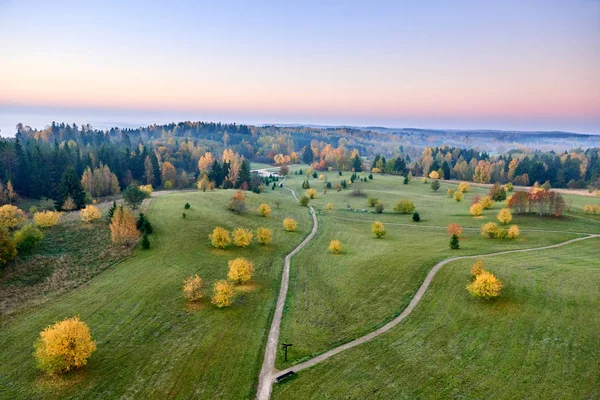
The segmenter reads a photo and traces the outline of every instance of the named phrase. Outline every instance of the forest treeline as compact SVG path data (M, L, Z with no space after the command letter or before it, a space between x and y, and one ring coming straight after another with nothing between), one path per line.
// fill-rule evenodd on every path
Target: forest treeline
M435 170L444 178L487 183L494 182L528 185L549 181L552 187L600 187L599 148L593 148L562 153L514 150L502 155L492 155L472 149L453 147L426 147L421 143L412 143L399 135L348 128L328 128L256 126L202 122L182 122L164 125L155 125L134 129L97 130L88 125L53 123L45 129L38 130L19 124L15 138L0 139L0 202L8 201L5 194L10 181L11 190L24 197L58 199L62 179L71 169L92 198L117 193L133 183L168 188L187 188L202 182L207 187L238 187L255 190L261 181L250 174L250 161L281 165L303 162L318 170L326 169L363 171L368 170L378 173L426 175Z

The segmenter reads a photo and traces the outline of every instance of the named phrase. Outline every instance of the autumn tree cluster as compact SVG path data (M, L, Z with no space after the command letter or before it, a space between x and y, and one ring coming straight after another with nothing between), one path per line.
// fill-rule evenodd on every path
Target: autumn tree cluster
M498 278L493 274L487 271L482 260L478 260L471 268L471 273L472 277L471 282L466 288L467 290L473 297L484 300L489 300L499 297L502 288L502 284Z

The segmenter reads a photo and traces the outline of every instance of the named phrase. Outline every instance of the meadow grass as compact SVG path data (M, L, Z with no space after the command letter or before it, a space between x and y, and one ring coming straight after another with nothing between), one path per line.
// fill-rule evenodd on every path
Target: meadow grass
M600 327L600 266L597 261L600 239L596 238L549 250L484 258L486 268L498 276L505 285L501 297L490 303L474 300L466 291L472 260L462 260L448 264L437 274L421 302L409 317L395 328L370 342L341 353L308 370L300 372L295 379L275 386L273 399L391 399L443 399L450 398L523 399L588 399L600 397L600 349L597 344Z
M151 237L152 247L149 251L136 250L132 257L98 275L87 284L40 306L15 315L0 328L0 397L14 399L53 398L249 398L253 396L268 328L278 289L284 256L300 242L311 229L312 222L307 210L285 201L291 194L286 190L275 190L263 195L248 194L249 213L237 216L225 208L234 191L194 192L170 194L153 199L147 214L156 229ZM98 349L84 369L58 378L47 377L37 370L33 356L33 344L42 329L56 321L77 315L89 325ZM218 309L205 300L197 306L189 307L182 297L182 282L188 276L197 272L204 280L209 294L214 280L226 278L228 260L240 256L247 257L255 264L256 274L251 283L240 290L233 306L227 309ZM273 229L273 244L264 247L254 243L247 249L230 248L226 250L213 250L207 236L217 224L229 229L238 227L255 228L265 226ZM281 223L287 215L298 219L298 232L284 233ZM260 217L255 209L263 202L271 203L273 211L269 218ZM191 203L191 209L183 210L186 202ZM279 209L274 204L275 200L282 201Z

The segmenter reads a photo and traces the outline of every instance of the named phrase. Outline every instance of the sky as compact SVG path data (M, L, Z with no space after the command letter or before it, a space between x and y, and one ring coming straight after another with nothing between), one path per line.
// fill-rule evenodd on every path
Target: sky
M184 119L252 123L284 123L470 129L561 130L600 134L600 0L533 1L515 0L458 1L436 0L408 1L176 1L0 1L0 126L44 118L74 117L83 123L93 115L126 123Z

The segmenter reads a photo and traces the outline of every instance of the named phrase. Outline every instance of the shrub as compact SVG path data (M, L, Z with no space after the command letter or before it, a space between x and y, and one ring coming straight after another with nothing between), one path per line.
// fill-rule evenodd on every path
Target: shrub
M233 241L235 246L244 248L247 247L251 243L253 236L252 232L250 230L243 228L238 228L233 231L232 237L233 235Z
M461 202L463 200L464 196L462 191L456 191L453 197L456 202Z
M136 226L136 222L130 211L122 206L117 209L110 225L111 235L111 240L115 243L123 245L132 244L136 242L140 236Z
M143 192L144 192L147 198L150 197L153 191L153 189L152 185L142 185L138 188Z
M136 228L142 233L147 234L149 235L153 233L153 227L152 225L146 216L142 213L140 213L138 217L138 219L136 223Z
M109 222L111 221L113 217L115 212L117 209L117 205L116 201L113 201L113 203L110 208L108 212L108 216Z
M600 212L600 205L585 204L583 209L585 213L596 214L599 212Z
M454 223L450 223L447 228L447 232L451 235L455 235L459 237L461 236L463 231L462 227L458 224Z
M16 243L17 249L20 251L28 251L32 249L37 246L44 236L40 229L31 224L29 224L24 226L20 229L14 234L14 239Z
M245 194L240 190L238 190L232 197L229 202L228 209L238 214L242 214L246 212L247 210L246 201L245 203L246 198Z
M407 185L409 182L408 176L405 176L403 182L403 184Z
M228 262L229 271L228 272L228 279L238 284L242 284L248 282L252 277L255 271L252 263L248 260L244 258L237 258Z
M317 197L317 190L314 188L310 188L306 190L305 195L307 197L310 199L316 199Z
M186 202L185 206L184 204L184 209L189 210L191 207L192 206L188 203L190 202Z
M485 236L489 238L495 238L498 236L499 230L498 225L494 222L489 222L482 226L481 232L482 236Z
M463 193L469 192L471 189L470 184L467 182L462 182L458 185L458 189L457 190Z
M511 192L514 190L514 186L513 184L509 182L505 186L506 191Z
M185 298L189 301L193 302L201 300L204 296L202 289L203 285L202 279L196 274L189 277L184 280L183 287L183 293Z
M492 207L494 203L489 196L483 196L479 201L479 204L481 204L485 210L492 208Z
M6 227L0 227L0 267L3 267L9 262L16 258L17 254L16 242L10 235Z
M144 233L142 239L141 243L142 249L146 250L150 249L151 244L149 239L148 234Z
M223 249L231 243L231 239L229 231L223 228L217 226L209 236L209 238L213 247Z
M413 202L407 199L401 199L396 202L396 203L394 207L394 211L399 213L406 214L413 212L415 210L415 206Z
M340 254L342 250L342 245L340 241L338 240L331 240L329 245L329 249L332 253L336 254Z
M40 333L40 337L35 343L35 356L37 360L38 367L45 372L52 374L60 374L86 365L88 359L96 349L96 342L92 340L89 328L86 324L77 317L73 317L64 320L47 327Z
M508 231L505 229L499 229L497 236L498 239L506 239L508 236Z
M482 273L485 272L485 266L482 260L480 258L476 263L472 265L470 272L471 274L473 279Z
M500 295L502 284L492 273L485 271L480 274L476 276L475 280L467 286L467 291L474 297L479 298L485 300L489 300L497 297Z
M55 211L45 211L41 212L36 212L33 217L34 224L39 227L44 228L55 226L59 222L61 214Z
M369 197L367 200L367 205L371 207L373 207L378 203L378 199L373 197Z
M14 228L27 220L25 213L17 207L9 204L0 207L0 226L8 228Z
M283 226L286 231L290 232L294 232L296 229L297 223L294 219L290 218L285 218L283 221Z
M375 212L381 214L384 210L384 204L380 202L378 202L375 206Z
M435 192L437 192L441 186L439 180L434 180L431 185L431 189Z
M187 215L184 211L182 214L183 219L184 218L185 219Z
M260 205L258 209L259 214L264 217L268 217L270 215L271 211L271 209L269 205L264 203Z
M376 237L379 238L383 237L386 233L385 228L383 223L379 221L376 221L376 222L372 224L372 229L373 235L374 233Z
M373 178L374 178L372 173L370 173L368 177L369 180L373 180ZM365 177L365 183L367 181Z
M60 208L61 209L65 211L70 211L75 210L78 208L77 205L71 196L69 194L65 200Z
M332 186L331 182L327 182L325 185L325 186L327 189L331 189L332 187Z
M233 285L229 282L225 280L220 280L215 282L213 288L213 296L210 302L219 308L229 307L233 303L234 295L234 290Z
M412 218L413 222L419 222L421 220L420 216L418 212L414 212L416 213L413 213Z
M495 183L490 189L488 196L494 201L504 201L506 198L506 191L504 187L498 183Z
M304 195L300 198L299 203L302 206L308 206L310 200L308 196Z
M509 208L504 208L498 213L497 217L498 221L502 223L502 224L506 224L510 223L513 217L511 212Z
M483 210L483 205L479 203L476 203L471 206L469 211L471 216L479 216L482 214Z
M424 176L421 180L422 183L424 184L428 184L429 182L427 178L425 177Z
M258 242L262 245L267 245L271 243L272 239L272 230L267 228L262 227L257 229L257 236Z
M123 197L126 205L130 207L135 210L142 204L143 200L149 196L146 191L142 191L136 184L130 184L123 192Z
M440 177L439 173L436 171L431 171L429 174L429 178L431 178L433 180L438 180Z
M100 210L96 207L92 205L87 205L86 207L80 210L80 219L85 222L87 223L91 223L101 218L101 214Z
M459 249L460 245L459 238L456 234L453 234L450 241L449 245L450 249L454 250Z
M513 239L515 239L519 237L520 233L520 231L517 225L512 225L509 229L507 234L508 238Z
M454 189L450 188L447 191L448 198L449 197L453 197L455 192Z
M332 211L334 208L333 204L330 202L328 202L326 206L326 208L328 211Z
M303 189L307 189L310 188L310 184L308 180L304 180L306 181L303 181L302 186Z

